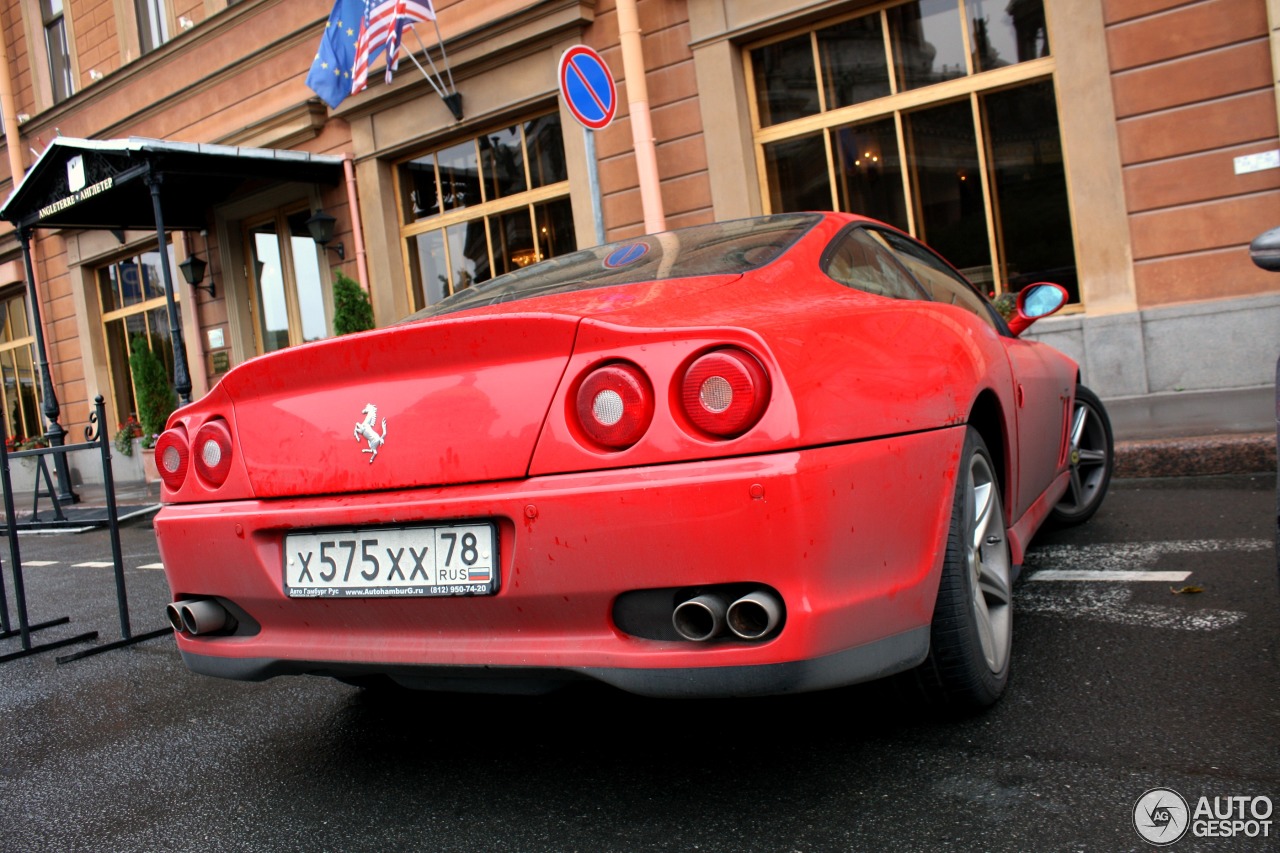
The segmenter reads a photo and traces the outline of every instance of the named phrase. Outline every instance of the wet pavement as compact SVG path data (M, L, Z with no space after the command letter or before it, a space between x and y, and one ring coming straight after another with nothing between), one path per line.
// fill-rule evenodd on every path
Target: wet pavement
M1267 476L1118 482L1098 516L1085 527L1040 536L1019 588L1013 679L1006 697L988 713L956 722L923 713L886 684L766 700L659 701L587 686L547 697L379 695L318 678L288 678L250 685L187 673L169 636L60 666L49 653L0 664L0 851L155 851L193 847L223 851L492 850L534 851L1147 850L1132 825L1135 802L1150 787L1169 786L1188 798L1245 795L1280 801L1280 610L1274 546L1275 480ZM50 637L97 629L105 641L119 635L112 580L105 532L21 538L32 619L72 618ZM149 526L134 524L122 536L133 630L162 627L168 593ZM1045 581L1036 572L1118 568L1188 571L1184 582ZM1274 850L1274 840L1187 836L1173 850ZM1184 584L1204 591L1173 595Z

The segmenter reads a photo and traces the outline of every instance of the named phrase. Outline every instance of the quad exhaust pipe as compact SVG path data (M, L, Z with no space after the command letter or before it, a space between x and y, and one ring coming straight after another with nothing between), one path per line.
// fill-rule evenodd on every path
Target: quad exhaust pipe
M716 592L705 592L682 602L675 607L672 620L675 630L683 639L695 642L705 642L722 635L726 630L739 639L753 641L768 638L782 622L783 604L780 597L771 590L763 587L754 590L727 604L725 597Z
M172 602L166 606L166 615L175 632L198 636L226 631L235 628L235 619L227 609L215 599L187 599Z

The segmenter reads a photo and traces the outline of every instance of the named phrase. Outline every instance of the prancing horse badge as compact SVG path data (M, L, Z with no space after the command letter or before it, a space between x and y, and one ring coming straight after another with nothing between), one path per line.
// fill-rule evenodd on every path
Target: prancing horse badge
M364 420L355 424L354 435L357 441L364 438L368 443L368 447L361 450L371 455L368 463L372 464L377 455L379 448L385 443L386 427L386 421L384 417L381 423L382 431L381 435L374 430L377 422L377 406L371 403L365 406L362 412Z

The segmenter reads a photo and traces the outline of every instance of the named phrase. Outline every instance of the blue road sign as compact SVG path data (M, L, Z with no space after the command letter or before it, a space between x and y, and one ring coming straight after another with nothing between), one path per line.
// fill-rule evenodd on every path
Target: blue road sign
M586 128L592 130L601 130L608 126L615 116L617 104L617 90L611 73L607 65L597 52L584 45L577 45L567 50L561 57L559 67L559 82L560 92L574 118Z

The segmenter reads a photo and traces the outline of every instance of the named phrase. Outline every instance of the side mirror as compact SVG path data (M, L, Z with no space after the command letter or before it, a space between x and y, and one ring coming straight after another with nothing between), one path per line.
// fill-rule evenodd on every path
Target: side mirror
M1267 271L1280 272L1280 226L1265 232L1254 239L1250 245L1250 255L1255 265Z
M1064 287L1051 283L1037 283L1023 288L1018 294L1015 312L1008 322L1010 330L1014 336L1018 336L1037 320L1055 313L1067 303L1069 296Z

